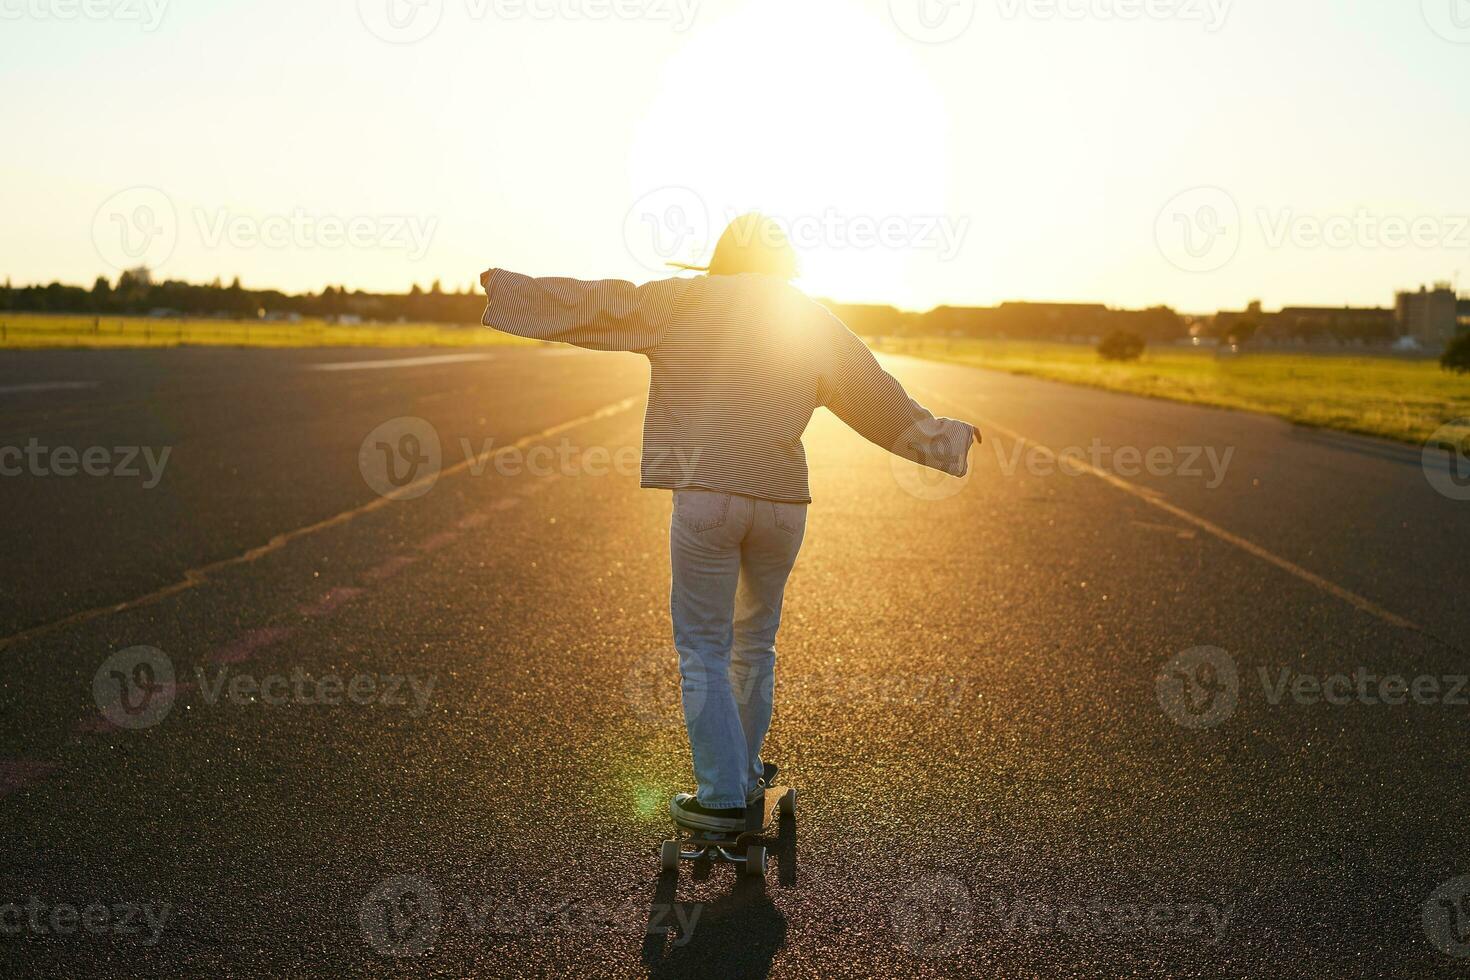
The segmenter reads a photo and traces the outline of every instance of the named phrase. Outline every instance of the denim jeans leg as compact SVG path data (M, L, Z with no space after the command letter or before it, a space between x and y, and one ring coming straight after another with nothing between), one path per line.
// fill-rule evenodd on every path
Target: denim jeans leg
M807 505L756 501L753 523L742 544L740 585L737 593L730 672L730 679L740 715L749 766L744 775L746 794L753 791L764 774L760 753L771 722L774 693L775 641L780 622L785 586L803 541Z
M684 715L692 753L699 803L710 808L743 807L745 798L747 744L729 679L735 596L739 580L741 556L740 540L750 516L741 506L751 503L748 499L697 491L676 491L670 541L672 582L671 607L675 644L679 657Z

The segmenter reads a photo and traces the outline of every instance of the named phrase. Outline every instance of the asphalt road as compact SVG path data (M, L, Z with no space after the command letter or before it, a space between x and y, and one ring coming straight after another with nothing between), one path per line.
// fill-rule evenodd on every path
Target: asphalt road
M645 366L640 358L509 346L486 351L307 351L7 352L0 356L0 445L27 451L0 457L5 567L0 627L0 973L11 976L1311 976L1464 976L1470 958L1470 855L1466 845L1470 506L1434 490L1416 449L1291 427L1271 419L1137 399L947 365L893 359L891 368L935 411L977 421L987 438L965 483L929 478L820 415L807 436L815 502L787 601L770 753L800 791L794 882L738 883L730 868L660 880L656 859L669 796L690 782L666 610L668 494L636 487ZM411 500L381 496L390 456Z

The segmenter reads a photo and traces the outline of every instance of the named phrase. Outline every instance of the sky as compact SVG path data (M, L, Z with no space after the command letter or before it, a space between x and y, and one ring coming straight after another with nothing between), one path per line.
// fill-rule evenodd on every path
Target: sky
M730 216L760 209L784 226L802 254L802 286L818 296L915 308L1022 300L1079 301L1203 312L1246 305L1392 305L1394 290L1447 279L1470 291L1470 0L312 0L0 0L1 273L16 282L90 282L143 263L159 277L315 292L327 284L382 291L470 287L483 269L640 281L675 274L668 262L702 262Z

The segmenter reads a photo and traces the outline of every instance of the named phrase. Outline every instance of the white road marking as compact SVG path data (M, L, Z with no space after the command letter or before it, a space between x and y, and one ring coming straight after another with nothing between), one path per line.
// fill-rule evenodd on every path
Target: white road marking
M642 403L641 395L610 403L588 414L559 423L500 447L444 467L438 474L427 475L412 483L358 506L310 524L277 534L264 543L234 556L217 560L196 568L186 570L180 580L133 599L85 610L0 638L0 649L64 627L151 604L199 585L221 570L253 562L264 556L278 551L294 541L349 522L363 515L391 505L401 496L411 497L422 483L465 471L480 472L489 460L502 454L516 453L570 429L622 413Z
M12 385L0 385L0 394L62 390L84 390L98 387L98 382L84 381L59 381L57 382L37 382Z
M1284 558L1255 543L1165 500L1158 492L1091 465L1074 455L1067 458L1069 463L1144 502L1194 526L1217 538L1302 580L1364 612L1393 626L1429 635L1428 631L1412 621L1398 615L1370 600L1351 591ZM1027 445L1057 461L1057 452L975 412L954 399L926 389L913 388L927 398L950 403L966 413L964 417L981 425L984 436L984 426L1008 436L1023 445Z
M308 365L306 369L318 371L337 371L391 369L443 364L470 362L488 360L493 355L486 353L459 353L457 354L431 355L391 359L383 359L322 363Z

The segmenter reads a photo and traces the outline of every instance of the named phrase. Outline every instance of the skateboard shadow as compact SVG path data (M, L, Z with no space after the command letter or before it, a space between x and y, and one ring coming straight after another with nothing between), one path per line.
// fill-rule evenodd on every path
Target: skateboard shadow
M676 904L677 873L663 872L659 878L643 946L643 962L651 979L662 980L682 977L763 978L769 975L776 952L785 944L787 920L767 895L765 878L737 875L733 889L711 902L683 902Z

